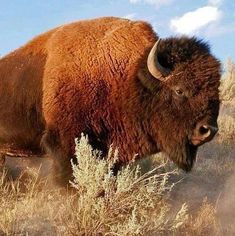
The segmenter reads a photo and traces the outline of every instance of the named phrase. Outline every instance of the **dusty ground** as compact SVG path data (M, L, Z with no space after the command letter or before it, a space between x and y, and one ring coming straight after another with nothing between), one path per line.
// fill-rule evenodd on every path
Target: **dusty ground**
M8 176L14 178L12 179L17 179L22 173L23 172L29 168L34 168L36 169L40 168L40 174L42 177L47 175L50 171L52 166L52 160L48 158L34 157L27 157L29 158L21 157L16 157L6 156L4 165L8 171Z

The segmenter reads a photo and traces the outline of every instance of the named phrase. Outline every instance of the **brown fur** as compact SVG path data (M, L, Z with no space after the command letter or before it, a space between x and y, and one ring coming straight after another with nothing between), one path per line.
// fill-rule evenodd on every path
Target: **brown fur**
M186 136L191 133L196 123L204 119L216 122L219 105L218 91L220 72L220 64L210 53L207 45L193 38L184 38L178 39L170 38L162 41L160 47L161 56L159 60L171 67L172 72L168 81L163 83L152 77L146 69L146 58L151 48L158 37L147 23L139 21L132 21L110 17L78 22L59 27L37 37L24 46L18 49L0 60L0 78L1 82L0 91L0 139L2 143L10 143L21 148L40 149L40 141L45 150L57 160L60 167L68 170L70 165L69 159L74 155L74 139L82 133L88 134L92 145L106 153L108 148L112 144L119 149L120 157L120 163L126 163L133 160L135 154L141 157L164 150L177 164L182 167L186 161L182 153ZM187 90L188 99L176 99L173 90L174 86L180 84Z

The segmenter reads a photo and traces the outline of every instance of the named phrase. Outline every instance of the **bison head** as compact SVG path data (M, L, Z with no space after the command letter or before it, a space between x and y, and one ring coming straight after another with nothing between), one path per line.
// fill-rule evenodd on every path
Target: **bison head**
M148 106L150 106L149 113L151 117L149 131L156 141L159 149L167 153L172 160L181 168L187 171L191 170L196 157L197 150L200 145L211 140L218 130L217 121L219 110L219 89L221 71L219 62L210 52L209 46L202 41L195 38L181 37L183 38L170 38L163 40L158 40L148 54L147 65L144 78L142 82L145 86L151 90L151 94L152 99Z

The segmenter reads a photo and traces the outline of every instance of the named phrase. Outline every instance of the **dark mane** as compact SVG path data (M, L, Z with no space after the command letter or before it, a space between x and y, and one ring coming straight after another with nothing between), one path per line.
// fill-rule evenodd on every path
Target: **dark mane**
M164 66L172 69L176 63L180 63L188 61L190 61L194 55L199 54L210 54L210 48L209 44L205 41L201 39L199 39L195 37L188 37L185 36L181 37L170 37L166 39L164 39L164 44L160 44L159 47L159 54L158 58L160 63Z

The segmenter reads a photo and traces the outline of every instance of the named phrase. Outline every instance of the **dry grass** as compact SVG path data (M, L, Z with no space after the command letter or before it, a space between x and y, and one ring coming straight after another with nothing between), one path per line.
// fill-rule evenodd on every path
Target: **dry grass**
M226 141L234 140L235 138L235 117L234 117L227 115L223 115L219 120L218 124L220 128L219 133L219 137L222 142Z
M72 189L66 191L57 187L45 179L39 179L40 170L29 169L15 181L8 180L6 173L2 173L0 184L0 202L1 206L0 213L0 235L121 235L219 235L226 230L228 236L231 231L231 224L224 229L217 214L216 203L205 199L198 201L197 206L194 210L190 207L191 201L185 197L189 194L194 197L192 191L188 187L189 183L183 179L184 175L174 170L171 164L167 164L162 161L151 170L142 174L139 166L128 166L122 169L117 176L113 176L110 170L112 163L118 154L111 149L108 160L102 160L98 151L93 150L84 136L77 144L76 154L79 162L79 167L73 163L74 179L71 183ZM181 187L187 188L183 193ZM179 184L173 184L180 179ZM179 198L178 192L182 192Z
M235 96L235 65L231 59L228 59L226 65L226 70L222 78L221 83L220 92L221 90L221 97L223 100L224 101L230 101L234 100Z
M67 192L45 181L38 179L39 172L31 171L27 172L28 177L22 176L16 181L6 181L6 174L2 174L0 189L1 208L0 217L0 229L2 234L9 235L110 235L140 235L171 234L179 230L187 221L188 217L186 205L182 205L173 215L170 211L171 207L167 200L173 185L168 183L168 177L175 172L161 173L161 166L155 168L149 172L142 175L138 166L134 168L128 166L121 170L117 176L113 176L110 170L112 161L104 160L100 160L100 153L92 149L87 142L87 138L83 137L77 144L76 154L79 162L79 167L73 163L74 179L71 183L74 191ZM115 160L116 153L111 150L109 155L111 159Z
M134 167L128 166L122 169L117 176L113 176L110 170L111 164L115 159L116 153L110 149L109 160L104 160L100 159L100 153L92 149L84 136L77 144L76 154L79 162L79 166L73 164L74 180L71 182L72 190L66 191L57 187L44 179L39 179L39 175L40 171L29 169L15 181L7 180L7 176L4 172L1 177L0 188L0 228L2 235L124 235L218 235L221 230L220 224L216 214L215 206L207 201L202 201L198 209L189 213L187 204L180 202L176 202L174 192L176 187L170 178L182 178L173 170L165 171L168 167L164 163L148 172L142 174L138 165Z

